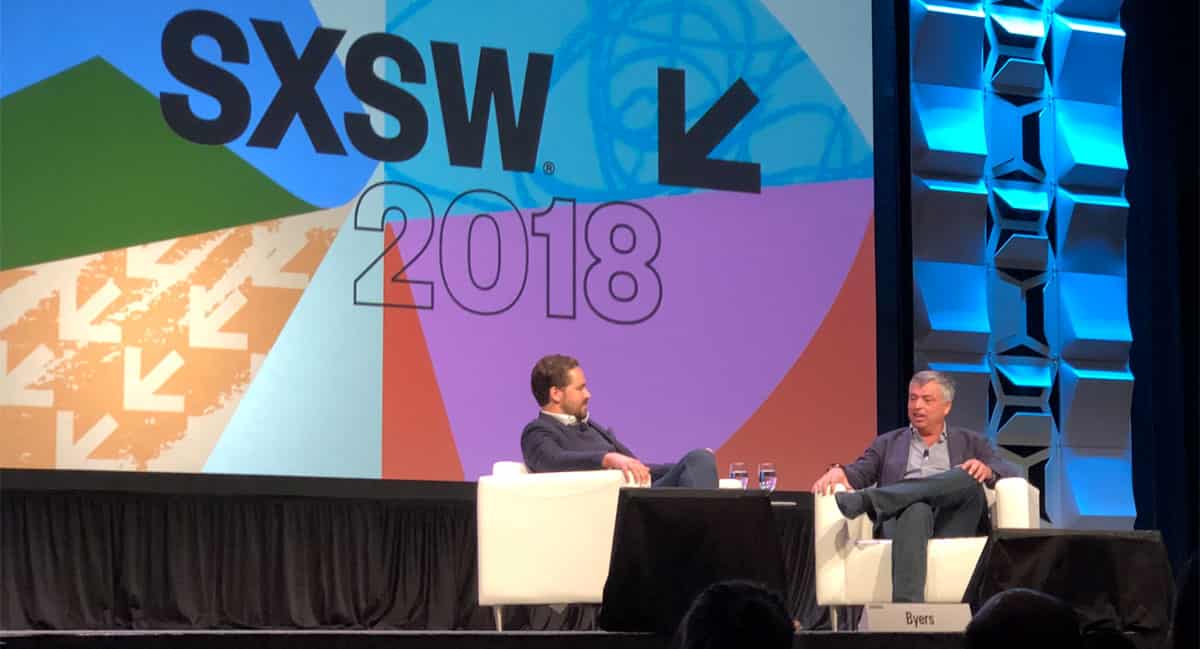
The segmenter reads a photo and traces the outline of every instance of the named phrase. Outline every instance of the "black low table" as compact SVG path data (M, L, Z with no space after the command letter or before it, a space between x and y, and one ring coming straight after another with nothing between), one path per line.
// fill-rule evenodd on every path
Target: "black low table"
M619 498L612 556L598 624L609 631L651 631L670 635L696 596L711 583L728 579L742 579L761 583L782 593L786 592L783 562L769 494L758 491L670 489L622 489Z
M1170 564L1159 531L1107 531L1002 529L994 531L989 539L967 589L965 600L975 612L992 595L1010 588L1025 587L1051 594L1071 604L1076 610L1085 629L1108 626L1151 640L1164 638L1169 628L1173 586Z

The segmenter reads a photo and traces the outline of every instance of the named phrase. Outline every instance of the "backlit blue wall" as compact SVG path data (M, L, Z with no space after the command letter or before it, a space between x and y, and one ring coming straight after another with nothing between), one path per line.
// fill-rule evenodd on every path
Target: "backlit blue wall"
M915 365L946 371L960 382L952 422L986 432L1010 460L1022 467L1043 492L1044 514L1055 528L1132 528L1135 512L1132 493L1129 418L1133 380L1128 361L1131 337L1127 306L1125 234L1128 205L1123 195L1127 164L1122 136L1121 71L1125 34L1119 23L1120 0L995 0L984 2L910 1L911 142Z

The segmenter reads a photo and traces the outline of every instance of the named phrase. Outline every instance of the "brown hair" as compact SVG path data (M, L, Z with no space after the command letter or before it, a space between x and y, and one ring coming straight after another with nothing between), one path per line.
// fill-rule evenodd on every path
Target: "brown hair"
M543 406L549 403L550 399L549 394L551 387L565 388L568 384L570 370L579 366L579 362L575 358L559 354L552 354L541 358L533 368L531 376L531 386L533 394L539 406Z

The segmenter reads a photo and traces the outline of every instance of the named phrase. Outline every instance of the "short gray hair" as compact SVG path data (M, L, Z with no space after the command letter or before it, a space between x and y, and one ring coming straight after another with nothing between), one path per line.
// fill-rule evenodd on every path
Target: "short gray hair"
M921 387L935 381L941 387L944 399L948 402L953 402L956 388L954 380L949 376L943 373L932 370L923 370L914 374L909 384Z

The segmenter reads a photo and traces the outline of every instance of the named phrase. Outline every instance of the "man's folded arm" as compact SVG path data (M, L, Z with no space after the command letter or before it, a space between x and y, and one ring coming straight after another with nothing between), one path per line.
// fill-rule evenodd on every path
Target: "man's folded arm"
M998 453L986 437L980 435L975 439L976 449L975 456L990 468L994 475L985 484L989 487L993 487L998 479L1022 476L1020 470L1003 458Z
M522 438L522 450L525 463L531 472L544 472L590 470L601 470L605 451L576 451L564 449L551 431L540 429L526 431Z
M633 458L637 458L636 454L619 440L612 429L603 427L593 421L591 424L594 428L600 431L604 437L614 445L615 452Z
M854 489L861 489L878 482L884 454L884 438L880 435L874 441L854 463L842 466L847 478Z
M622 443L614 437L614 440L616 451L621 454L633 458L637 458L636 454Z

